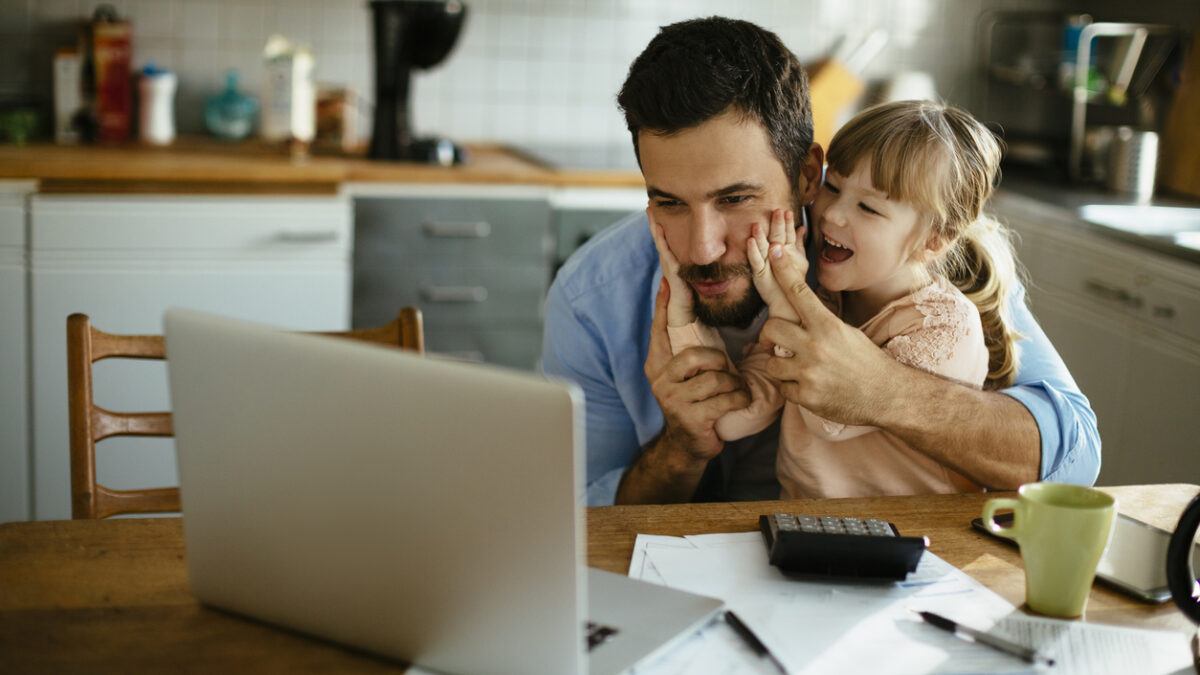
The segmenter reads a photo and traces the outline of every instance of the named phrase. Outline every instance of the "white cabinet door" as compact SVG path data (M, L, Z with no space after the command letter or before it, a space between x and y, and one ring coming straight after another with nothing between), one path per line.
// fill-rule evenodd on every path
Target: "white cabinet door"
M38 198L32 203L32 293L34 412L34 518L70 518L65 328L67 316L77 311L88 314L97 328L114 333L162 333L162 313L169 306L186 307L303 330L344 330L350 323L350 207L344 198ZM100 482L115 488L177 485L173 443L168 439L109 439L97 445L97 472ZM111 360L95 364L96 404L116 410L170 410L163 363Z
M26 520L29 516L29 449L28 426L29 394L27 338L27 276L25 240L26 218L25 195L0 193L0 522Z
M1119 317L1114 318L1111 311L1076 299L1061 299L1047 293L1039 293L1031 307L1035 316L1065 362L1083 393L1087 396L1096 415L1102 443L1102 468L1099 484L1127 484L1122 473L1127 464L1124 460L1128 453L1125 404L1128 396L1128 380L1132 346L1129 322Z
M1200 481L1200 351L1195 342L1180 340L1161 330L1144 329L1137 331L1128 395L1126 399L1127 439L1122 455L1116 460L1114 479L1103 484L1194 483ZM1104 462L1106 471L1111 458L1106 454Z

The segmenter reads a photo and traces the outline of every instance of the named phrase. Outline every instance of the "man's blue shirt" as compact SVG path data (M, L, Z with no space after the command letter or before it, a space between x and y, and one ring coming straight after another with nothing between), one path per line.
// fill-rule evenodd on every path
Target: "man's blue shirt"
M574 381L583 389L586 399L587 479L588 505L612 505L622 474L663 428L662 414L644 372L655 299L661 274L645 213L635 213L608 228L578 250L560 270L547 296L543 350L543 372ZM1025 304L1023 287L1016 289L1014 301L1014 327L1024 338L1020 344L1020 363L1015 386L1001 391L1027 406L1041 433L1041 479L1091 485L1099 473L1101 444L1094 414L1063 362Z

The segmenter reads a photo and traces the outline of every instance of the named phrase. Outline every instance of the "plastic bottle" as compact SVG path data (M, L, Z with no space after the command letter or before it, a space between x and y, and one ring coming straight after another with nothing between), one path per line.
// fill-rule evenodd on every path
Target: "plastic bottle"
M177 84L176 74L161 69L151 63L144 68L139 82L140 104L139 122L140 138L142 142L155 145L166 145L172 143L175 138L174 109L174 96Z

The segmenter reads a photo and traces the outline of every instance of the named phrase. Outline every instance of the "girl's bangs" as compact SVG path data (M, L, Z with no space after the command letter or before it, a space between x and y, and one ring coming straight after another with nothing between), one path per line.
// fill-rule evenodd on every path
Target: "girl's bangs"
M850 175L865 162L874 188L887 194L889 199L911 203L926 212L942 215L945 207L945 198L937 188L947 184L946 171L953 171L953 162L942 161L945 152L949 150L948 141L940 137L925 119L908 116L896 120L896 115L882 114L891 111L882 111L874 115L868 113L850 122L837 133L831 143L828 160L830 168L844 176Z

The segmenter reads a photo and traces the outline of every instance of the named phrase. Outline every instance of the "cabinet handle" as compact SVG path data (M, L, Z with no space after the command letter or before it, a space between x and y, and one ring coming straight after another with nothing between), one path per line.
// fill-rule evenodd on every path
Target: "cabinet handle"
M1152 314L1155 318L1172 319L1176 316L1176 311L1173 306L1161 305L1157 305L1152 308Z
M477 222L425 222L422 226L424 234L429 237L442 238L485 238L489 236L491 231L490 223L483 221Z
M277 241L285 243L306 243L304 244L336 242L339 238L339 233L335 230L320 230L316 231L283 231L278 233L275 238Z
M1140 308L1143 303L1142 298L1135 296L1125 289L1094 279L1086 279L1084 282L1084 287L1086 291L1105 300L1117 302L1133 308Z
M427 302L444 303L481 303L487 300L488 294L487 288L482 286L424 286L421 290L421 295Z

